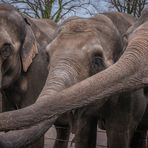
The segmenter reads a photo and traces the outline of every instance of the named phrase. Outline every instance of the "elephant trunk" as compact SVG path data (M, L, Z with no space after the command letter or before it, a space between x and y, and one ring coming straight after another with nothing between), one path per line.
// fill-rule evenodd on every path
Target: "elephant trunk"
M54 59L53 62L54 63L53 65L51 60L51 65L49 73L47 80L48 84L48 90L46 90L50 96L55 94L60 91L76 83L77 83L79 75L78 74L78 64L76 67L74 63L75 63L74 60L66 62L66 60L59 60L56 63ZM11 148L15 147L17 148L21 147L26 146L32 143L41 136L50 128L53 123L57 118L57 116L56 116L52 119L54 120L48 120L36 125L31 127L31 128L14 131L12 131L5 133L0 133L0 147L3 148ZM42 99L41 99L37 101L42 101ZM24 136L21 136L22 135Z
M66 88L78 82L78 72L77 72L78 70L73 63L71 59L71 61L67 61L66 58L62 59L56 59L56 57L53 57L54 60L53 61L51 60L50 64L50 68L48 76L46 81L46 85L48 85L48 87L44 87L44 89L40 96L43 95L44 92L48 92L48 94L49 96L61 91ZM42 100L41 97L38 97L40 98L36 101Z
M133 36L129 43L129 44L125 52L121 57L117 63L111 66L107 69L77 84L54 95L50 97L48 91L48 78L44 88L39 98L40 101L38 101L34 104L25 108L21 109L17 111L5 112L0 115L0 130L5 130L18 129L38 123L46 119L49 119L57 115L57 116L69 110L85 106L95 101L99 102L106 101L106 100L102 98L122 92L128 91L144 87L144 83L147 83L145 76L147 76L148 72L147 58L148 52L147 48L148 46L148 29L139 29ZM142 27L145 28L147 27Z
M50 128L50 124L51 126L54 120L55 121L57 117L56 117L51 120L47 120L41 123L31 127L31 128L19 130L17 131L11 131L6 133L2 132L0 134L0 148L14 148L27 147L25 146L29 145L34 142L43 135L44 135L46 131Z

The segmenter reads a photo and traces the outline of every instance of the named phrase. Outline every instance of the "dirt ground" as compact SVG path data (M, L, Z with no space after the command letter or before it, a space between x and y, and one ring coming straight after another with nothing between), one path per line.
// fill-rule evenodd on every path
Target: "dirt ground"
M56 133L54 127L53 127L49 129L45 136L45 143L44 148L53 148L53 145L55 141ZM105 131L98 129L97 140L97 144L96 148L106 148L107 146L106 147L107 143L107 140ZM70 141L69 143L69 147L67 148L74 148L74 143L72 146ZM71 142L71 140L73 136L72 134L70 140Z

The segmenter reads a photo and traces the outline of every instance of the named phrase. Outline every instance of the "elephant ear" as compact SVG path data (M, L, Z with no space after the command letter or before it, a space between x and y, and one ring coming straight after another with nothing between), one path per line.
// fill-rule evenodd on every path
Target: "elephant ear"
M30 26L28 24L26 31L26 35L23 46L21 53L22 64L23 66L23 70L26 72L31 64L33 60L33 59L38 53L37 43L33 32Z

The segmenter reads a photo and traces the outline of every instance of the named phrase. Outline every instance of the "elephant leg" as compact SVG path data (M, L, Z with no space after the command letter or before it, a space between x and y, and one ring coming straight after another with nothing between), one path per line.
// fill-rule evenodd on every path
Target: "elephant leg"
M27 148L44 148L44 136L41 137L41 138L37 140L32 144L26 147Z
M135 132L131 142L131 148L147 148L148 144L147 146L147 130L143 130Z
M97 119L95 118L88 118L90 119L82 120L81 124L84 126L80 129L76 129L78 130L75 136L74 143L75 141L75 148L96 148L96 144L97 130Z
M107 144L109 148L129 148L130 137L128 132L126 131L107 130L107 135L108 141L107 139L108 144Z
M8 100L6 100L8 99L3 97L2 100L2 110L1 108L2 112L3 112L15 110L17 109L13 102L11 102Z
M67 148L68 147L68 143L70 134L70 127L69 126L65 126L59 127L56 125L55 126L57 134L56 140L54 146L54 148Z

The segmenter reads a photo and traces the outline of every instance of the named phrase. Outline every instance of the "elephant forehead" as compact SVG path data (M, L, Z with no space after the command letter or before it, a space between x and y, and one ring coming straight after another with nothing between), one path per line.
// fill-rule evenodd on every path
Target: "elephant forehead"
M0 42L3 42L7 40L9 43L11 40L10 36L4 27L0 27Z
M91 50L95 50L97 53L98 49L100 52L103 52L103 48L99 39L100 38L94 38L90 39L87 43L86 41L82 48L83 51L88 50L89 50L88 53L90 51L91 53Z
M61 28L62 31L65 32L73 32L77 33L78 32L82 32L88 29L88 25L89 26L87 21L84 19L79 19L75 20L70 20L70 21L65 23Z
M19 45L20 47L20 42L16 40L15 34L13 37L9 34L13 34L13 30L8 31L7 28L3 27L0 26L0 47L2 47L5 43L9 43L13 45L15 49L18 49Z
M4 27L11 36L12 34L12 38L16 38L17 37L18 39L22 39L25 35L26 29L26 24L22 16L16 11L12 11L11 13L0 11L0 27Z
M10 12L0 11L0 23L5 23L10 25L14 24L18 27L20 27L21 26L23 21L23 17L16 11L12 11L10 14Z
M90 33L74 34L66 34L60 33L62 34L59 34L57 38L54 38L56 39L52 41L52 43L48 46L48 50L50 48L55 48L53 49L60 48L67 48L65 47L70 48L80 48L82 47L93 38L93 35Z
M78 34L90 32L97 32L98 29L101 32L105 32L105 29L107 29L107 31L111 29L112 29L113 24L112 24L110 20L106 17L105 18L101 15L102 16L98 18L100 19L90 18L92 19L84 18L80 18L75 20L71 20L60 26L62 27L59 28L59 32L61 32L67 34ZM105 19L106 18L107 18L107 20Z

